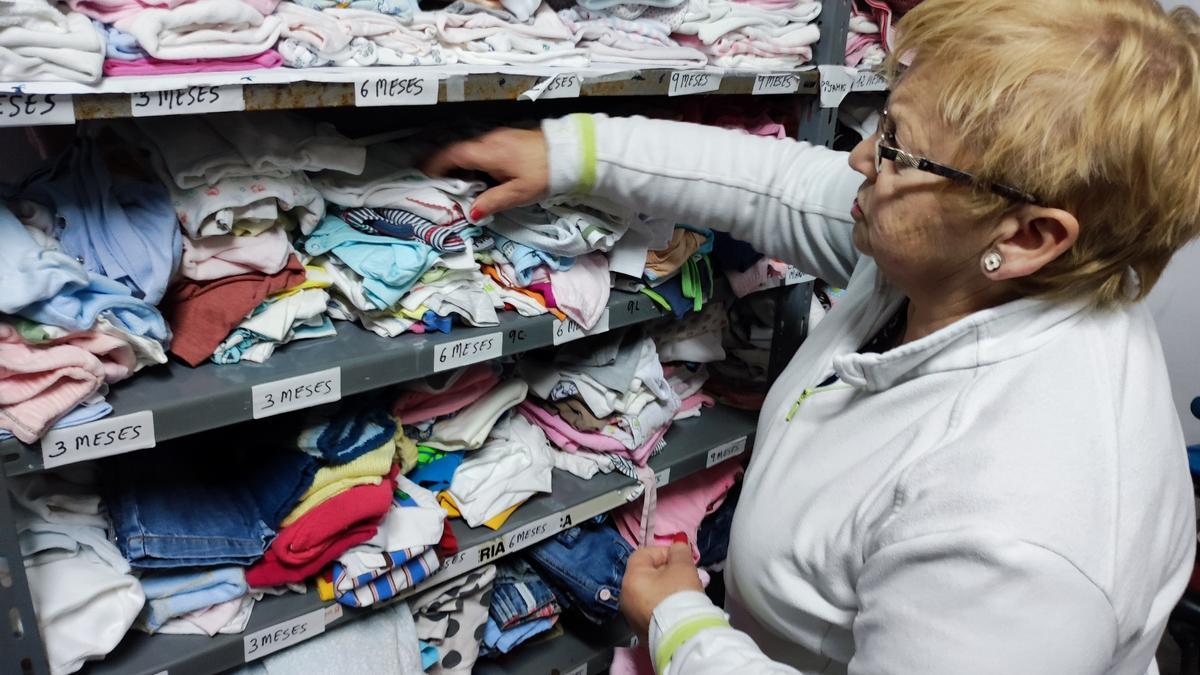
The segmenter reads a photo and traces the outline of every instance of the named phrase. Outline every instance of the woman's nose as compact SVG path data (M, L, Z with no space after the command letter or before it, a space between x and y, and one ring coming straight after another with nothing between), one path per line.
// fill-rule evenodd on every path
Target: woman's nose
M851 168L865 176L869 180L874 180L876 176L875 153L876 136L872 135L865 138L857 144L851 152L849 159L849 164Z

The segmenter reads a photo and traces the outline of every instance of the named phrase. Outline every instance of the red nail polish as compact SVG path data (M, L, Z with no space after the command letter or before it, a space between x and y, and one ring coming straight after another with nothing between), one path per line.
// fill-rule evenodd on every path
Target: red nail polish
M483 219L486 215L483 210L478 207L472 207L469 214L470 221L478 221Z

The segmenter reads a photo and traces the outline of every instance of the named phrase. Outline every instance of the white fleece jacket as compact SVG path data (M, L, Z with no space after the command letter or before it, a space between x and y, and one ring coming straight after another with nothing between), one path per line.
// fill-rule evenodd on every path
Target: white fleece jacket
M1066 675L1158 673L1153 656L1169 613L1185 587L1195 552L1195 518L1183 440L1154 323L1144 306L1099 313L1079 303L1024 299L974 314L938 332L879 355L855 352L899 308L903 294L881 277L874 261L853 249L848 209L862 178L848 168L846 155L803 143L758 138L719 129L642 119L609 119L597 114L546 122L553 193L577 191L637 206L644 212L723 230L848 291L809 336L767 396L733 529L726 577L731 628L720 625L724 615L699 592L675 593L655 610L650 638L651 651L679 675L746 673L852 673L856 675ZM689 626L713 625L671 650ZM836 370L840 381L797 401Z

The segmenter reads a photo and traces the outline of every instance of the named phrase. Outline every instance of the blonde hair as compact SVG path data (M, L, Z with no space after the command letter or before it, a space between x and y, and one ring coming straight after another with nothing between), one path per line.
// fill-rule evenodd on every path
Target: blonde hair
M1027 295L1090 296L1098 306L1109 306L1142 298L1158 279L1173 253L1200 231L1200 20L1188 9L1168 14L1151 0L926 0L899 22L897 43L885 69L894 82L903 61L913 60L913 74L934 85L928 93L942 122L961 135L964 167L988 181L1013 185L1038 196L1044 205L1067 209L1079 219L1081 232L1070 250L1035 274L1018 281ZM978 188L965 198L973 212L997 216L1013 205Z

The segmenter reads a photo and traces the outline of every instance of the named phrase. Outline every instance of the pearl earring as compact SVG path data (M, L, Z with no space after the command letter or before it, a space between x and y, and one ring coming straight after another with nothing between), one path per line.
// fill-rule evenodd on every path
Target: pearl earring
M1003 265L1003 258L1001 253L997 249L992 249L983 256L982 261L982 266L985 272L991 273L996 271Z

